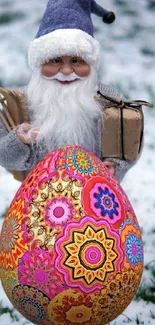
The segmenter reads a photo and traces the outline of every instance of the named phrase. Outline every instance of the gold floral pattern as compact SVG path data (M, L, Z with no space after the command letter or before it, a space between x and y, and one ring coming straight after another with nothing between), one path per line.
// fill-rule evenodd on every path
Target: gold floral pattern
M49 317L54 324L55 325L89 325L100 325L99 320L98 322L95 316L95 315L92 311L93 305L95 305L96 299L94 295L88 296L90 295L83 294L81 293L77 290L73 290L69 289L62 293L63 294L58 294L49 305L48 309Z
M66 249L70 255L64 264L74 269L74 278L77 279L83 276L88 285L96 279L101 280L99 281L104 281L107 272L112 272L114 269L113 261L117 258L117 253L113 249L114 243L113 239L106 238L106 234L104 229L99 230L96 232L92 227L88 226L85 231L85 233L75 232L74 235L74 242L65 246ZM79 265L79 267L76 266Z
M67 222L71 219L77 219L83 216L84 214L81 203L81 194L83 186L82 180L70 175L68 172L62 171L56 171L52 173L50 180L38 187L27 206L25 203L23 214L22 225L22 233L24 240L28 243L31 248L39 247L49 249L54 246L55 241L57 237Z
M56 266L57 270L64 275L66 283L68 287L80 287L81 290L85 292L92 292L96 288L100 288L104 284L107 274L120 270L120 265L122 261L123 251L122 253L119 241L119 237L117 237L117 233L113 232L106 221L96 221L90 217L84 217L79 223L69 224L65 229L65 235L59 238L56 242L56 249L57 253Z

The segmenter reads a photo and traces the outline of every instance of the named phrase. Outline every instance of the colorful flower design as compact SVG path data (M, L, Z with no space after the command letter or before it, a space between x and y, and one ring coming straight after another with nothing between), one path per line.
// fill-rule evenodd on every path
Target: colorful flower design
M55 246L57 256L55 264L57 271L64 275L65 281L68 287L79 287L83 292L88 293L93 291L102 287L107 275L108 274L120 270L120 266L123 258L123 253L120 246L120 239L117 233L111 230L109 225L107 222L97 221L90 217L85 217L78 223L72 223L67 225L64 231L64 235L56 241Z
M24 241L28 244L30 248L39 247L45 247L50 250L54 245L55 241L57 237L64 225L72 219L76 219L81 218L84 214L81 202L81 194L83 187L83 177L77 177L69 172L67 171L56 171L52 173L49 181L44 183L38 183L38 186L35 195L31 196L31 199L25 203L23 211L23 217L21 223L22 234Z
M133 298L136 292L141 279L141 272L137 269L131 269L114 273L111 277L111 279L107 280L102 289L89 294L82 293L79 289L70 289L63 292L54 297L54 298L50 303L48 307L49 317L55 325L95 325L106 324L113 320L126 308ZM134 282L131 280L134 278Z
M143 263L143 251L142 240L135 235L135 234L131 232L128 236L127 236L125 245L126 249L126 253L129 261L131 264L131 265L135 265L139 262Z
M13 303L16 308L23 316L32 322L36 324L48 325L52 325L50 319L49 321L48 312L48 306L50 302L49 298L45 295L39 290L29 286L22 285L18 285L13 289L12 293L13 299Z
M64 285L62 280L58 274L55 270L54 260L51 258L50 254L42 249L33 249L35 250L31 250L27 251L19 261L18 271L18 275L19 283L23 285L27 285L31 286L40 290L50 298L54 297L56 294L64 290Z
M125 218L125 213L121 198L105 177L97 176L95 176L88 180L84 187L84 189L82 193L82 199L84 210L85 210L87 214L92 215L95 217L101 218L107 221L111 224L112 224L114 228L118 229L118 228Z
M86 150L81 148L82 147L74 146L66 146L68 147L61 148L61 152L59 156L59 162L58 160L56 164L58 170L66 169L70 171L83 176L87 179L94 175L99 174L99 172L102 167L103 170L102 162L94 155Z
M92 202L95 197L96 201L93 208L98 216L100 216L100 215L104 217L104 216L108 215L111 220L113 220L115 215L117 217L119 213L118 212L119 205L118 202L116 202L114 193L111 193L110 189L106 186L104 187L100 185L102 184L96 184L93 190L91 191L90 196L92 200Z
M140 270L143 269L143 247L140 229L135 226L135 225L131 223L127 223L121 230L122 230L120 233L122 243L122 247L124 251L125 255L124 264L125 268L133 267L139 267Z
M77 290L75 290L69 289L63 293L56 296L49 305L48 310L51 321L56 325L90 325L100 325L101 321L101 319L100 318L100 322L96 319L95 315L92 310L93 305L95 305L96 300L94 295L91 296L81 293Z
M67 173L61 171L57 171L57 178L51 179L48 185L48 182L42 192L40 189L38 196L33 200L34 208L38 211L38 215L44 215L45 219L49 221L51 225L59 224L67 221L72 217L76 218L80 217L82 209L81 200L81 194L83 187L83 182L80 180L73 177ZM46 193L44 198L41 202L41 197L45 193ZM59 223L58 221L59 217L60 218ZM47 214L46 212L47 209Z
M7 253L8 253L13 249L15 248L15 245L18 238L18 233L19 227L18 220L17 216L12 215L7 222L4 222L2 234L1 243L1 248L6 250L4 251Z
M94 168L90 158L88 154L82 150L73 150L72 155L72 161L73 165L77 171L83 174L91 174Z
M22 213L23 209L23 202L22 200L17 203L16 203L10 207L7 214L2 227L0 245L0 266L7 270L11 268L12 269L16 268L18 264L18 260L23 254L27 249L28 247L25 243L22 237L20 224L21 224Z
M50 226L61 225L65 225L66 222L73 217L76 213L76 212L72 204L72 200L67 198L60 195L57 196L57 197L48 202L45 215L46 224Z
M139 285L143 269L143 249L139 225L133 210L128 199L118 183L106 170L103 163L91 153L77 146L66 146L54 151L48 155L33 169L20 188L9 209L2 228L0 260L2 284L7 295L12 303L24 316L35 324L50 325L103 325L108 323L124 310L133 298Z

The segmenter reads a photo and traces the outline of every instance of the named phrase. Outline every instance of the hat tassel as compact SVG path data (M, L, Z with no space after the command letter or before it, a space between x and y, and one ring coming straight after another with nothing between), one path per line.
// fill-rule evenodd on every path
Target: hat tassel
M91 12L95 14L100 17L102 17L103 22L107 23L108 24L113 23L115 19L115 15L114 12L110 11L107 10L103 8L99 5L97 4L95 0L92 0L91 5Z

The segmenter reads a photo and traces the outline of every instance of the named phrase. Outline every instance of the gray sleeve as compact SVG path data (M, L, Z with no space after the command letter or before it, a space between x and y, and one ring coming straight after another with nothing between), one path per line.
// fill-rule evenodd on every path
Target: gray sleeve
M115 160L114 158L113 161L116 162L116 176L116 178L117 178L119 182L123 182L122 181L124 178L129 169L133 167L134 166L136 162L122 160L120 159L116 159L116 161Z
M24 170L28 170L32 169L35 164L36 166L37 160L37 151L36 146L32 146L27 144L22 143L16 136L15 130L8 132L1 120L0 121L0 165L5 168L8 169L16 170L20 171Z
M133 162L134 161L129 161L116 158L106 158L104 159L103 157L102 161L106 160L113 161L116 165L116 178L119 182L123 182L122 181L124 178L129 169L133 167L136 164L140 157L140 154L137 160Z
M135 161L121 160L123 159L113 158L103 158L102 160L104 163L104 160L110 160L116 163L116 177L119 182L123 182L122 181L124 178L129 169L133 167L139 160L141 157L143 151L144 145L144 137L143 137L141 145L140 151L136 160Z
M123 160L116 158L102 158L102 161L106 160L113 161L116 165L116 177L119 182L121 182L122 181L124 177L127 172L134 164L133 162Z

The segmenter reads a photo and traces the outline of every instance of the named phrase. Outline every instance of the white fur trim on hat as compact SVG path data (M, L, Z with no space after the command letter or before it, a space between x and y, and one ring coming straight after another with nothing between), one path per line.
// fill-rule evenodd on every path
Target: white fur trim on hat
M73 55L79 56L83 59L89 64L94 66L97 70L99 68L100 60L100 46L98 41L84 31L77 29L59 29L38 38L37 38L31 42L29 48L28 55L29 65L33 71L36 67L40 67L43 64L54 58L67 55L69 56Z

